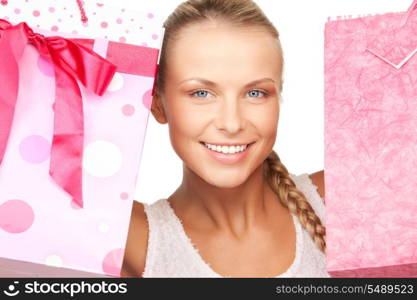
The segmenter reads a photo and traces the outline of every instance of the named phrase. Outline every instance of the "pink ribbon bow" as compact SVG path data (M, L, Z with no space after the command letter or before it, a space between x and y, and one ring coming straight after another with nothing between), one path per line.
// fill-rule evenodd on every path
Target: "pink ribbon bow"
M82 163L84 132L83 109L81 92L77 82L77 79L88 89L101 96L106 90L116 71L116 66L112 64L89 49L71 40L56 36L48 37L35 33L25 22L14 26L5 20L0 19L0 121L0 165L4 156L12 124L19 87L19 73L18 62L23 53L24 49L28 43L36 47L42 56L51 62L55 70L56 94L54 108L55 112L54 119L54 129L51 149L50 174L56 183L73 197L74 202L83 208L82 185Z

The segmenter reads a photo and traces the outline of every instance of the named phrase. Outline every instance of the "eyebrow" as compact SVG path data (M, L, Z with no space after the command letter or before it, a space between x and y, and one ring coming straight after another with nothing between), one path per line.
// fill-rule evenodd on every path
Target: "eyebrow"
M211 87L217 87L217 85L215 82L202 78L192 78L181 81L179 84L181 84L188 81L196 81ZM263 78L251 82L245 85L245 87L249 87L265 82L271 82L275 83L275 80L274 80L270 78Z

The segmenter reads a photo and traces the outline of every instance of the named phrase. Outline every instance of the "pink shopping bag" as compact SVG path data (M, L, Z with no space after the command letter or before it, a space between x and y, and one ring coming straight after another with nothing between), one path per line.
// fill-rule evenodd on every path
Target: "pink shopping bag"
M325 26L325 163L327 246L328 272L335 277L417 277L417 83L417 19L416 0L407 12L391 13L360 18L329 20Z
M131 44L125 43L129 38L113 41L101 38L89 39L76 37L78 33L69 34L38 29L33 18L30 24L12 23L24 12L23 6L17 18L10 14L7 20L0 20L0 57L9 59L0 59L0 70L16 70L16 79L11 71L0 75L0 98L2 110L0 116L1 149L0 174L0 277L8 276L13 277L119 276L126 242L136 180L145 136L158 57L159 47L149 47L145 40ZM11 124L5 122L11 99L15 94L15 107ZM52 9L42 5L41 15ZM91 30L82 36L93 36L95 31ZM93 26L95 20L90 15L89 26ZM18 83L16 92L12 89L14 80ZM156 39L149 37L148 44ZM80 101L77 107L77 90ZM54 11L62 8L56 4ZM17 66L11 66L14 58ZM51 51L46 56L44 51Z

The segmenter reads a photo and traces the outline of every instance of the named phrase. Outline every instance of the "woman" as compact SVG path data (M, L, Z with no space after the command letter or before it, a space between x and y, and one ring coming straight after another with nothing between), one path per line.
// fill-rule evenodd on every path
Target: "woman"
M183 162L183 181L173 194L150 205L134 204L122 272L125 277L328 277L325 267L325 228L316 212L323 214L324 183L322 170L314 174L290 175L273 149L277 133L282 85L283 58L278 32L255 3L249 0L190 0L177 7L165 23L165 33L157 81L157 86L152 105L152 114L160 124L168 124L171 142L174 149ZM163 171L163 166L156 166Z

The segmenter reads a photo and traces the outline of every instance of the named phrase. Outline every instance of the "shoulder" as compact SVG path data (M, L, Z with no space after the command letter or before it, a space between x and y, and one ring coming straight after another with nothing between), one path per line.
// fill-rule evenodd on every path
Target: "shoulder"
M320 170L320 171L310 174L309 175L310 179L312 180L313 184L317 186L320 197L324 199L325 197L325 189L324 174L324 170Z
M146 214L144 210L144 204L134 201L133 203L128 235L123 263L121 273L121 277L141 277L144 270L146 258L147 249L148 231L148 227Z

